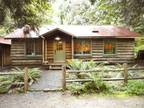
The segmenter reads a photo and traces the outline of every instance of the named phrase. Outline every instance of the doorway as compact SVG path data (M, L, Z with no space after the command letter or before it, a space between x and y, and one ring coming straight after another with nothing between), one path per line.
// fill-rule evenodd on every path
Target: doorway
M65 44L64 40L63 40L60 38L56 37L54 41L54 62L65 62Z

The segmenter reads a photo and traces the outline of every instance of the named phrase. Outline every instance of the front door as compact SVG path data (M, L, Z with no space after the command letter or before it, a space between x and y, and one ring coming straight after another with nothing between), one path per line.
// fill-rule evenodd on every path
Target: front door
M54 62L65 62L65 44L63 40L55 40L54 45Z

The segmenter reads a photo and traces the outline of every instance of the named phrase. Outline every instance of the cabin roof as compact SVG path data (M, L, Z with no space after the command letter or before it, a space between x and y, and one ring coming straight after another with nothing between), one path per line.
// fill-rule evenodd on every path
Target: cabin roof
M130 29L123 27L114 26L108 25L97 26L91 25L90 26L86 25L81 26L79 25L67 25L51 26L51 25L46 27L40 28L38 32L35 32L31 30L29 34L26 37L23 32L23 28L15 30L15 31L7 35L6 38L38 38L40 36L44 36L48 34L54 33L56 31L60 31L69 35L80 38L97 37L101 37L106 38L110 37L117 38L134 38L139 35L139 34L133 31L130 31Z
M12 45L11 44L11 40L2 38L1 36L0 39L0 44Z

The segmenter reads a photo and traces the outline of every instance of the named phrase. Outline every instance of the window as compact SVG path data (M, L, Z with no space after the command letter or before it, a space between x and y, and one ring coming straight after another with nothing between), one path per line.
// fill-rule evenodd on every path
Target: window
M74 41L74 54L84 54L82 55L86 54L84 55L88 54L91 54L91 40L87 39L88 40L84 39L77 39L75 40Z
M115 54L116 52L115 42L113 41L111 41L107 40L109 41L104 41L104 54Z
M63 42L61 41L56 41L56 50L61 51L59 50L63 50Z
M27 40L26 41L26 55L41 55L42 53L42 43L41 39L29 39Z

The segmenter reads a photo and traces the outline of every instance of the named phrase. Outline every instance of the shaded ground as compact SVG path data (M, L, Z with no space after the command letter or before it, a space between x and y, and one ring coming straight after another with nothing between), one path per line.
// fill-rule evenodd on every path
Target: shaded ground
M57 89L62 88L62 70L42 70L41 77L38 81L39 82L34 83L30 88L31 89L37 90L52 89Z
M9 94L4 95L0 95L0 108L144 108L144 97L131 97L125 98L109 97L88 96L82 97L76 98L78 97L71 96L68 94L64 94L60 92L50 92L46 93L40 92L30 92L32 93L24 94L15 94L7 95Z

